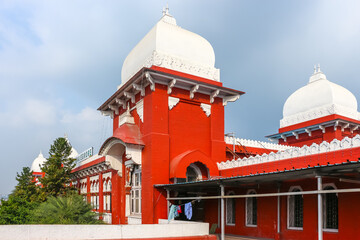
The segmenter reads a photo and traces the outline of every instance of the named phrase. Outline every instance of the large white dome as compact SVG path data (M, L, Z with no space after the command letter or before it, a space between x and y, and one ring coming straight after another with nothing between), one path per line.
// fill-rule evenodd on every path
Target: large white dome
M324 75L319 69L311 76L308 84L294 92L286 101L283 108L283 118L280 122L280 127L284 127L306 121L329 115L336 114L351 118L358 120L359 118L359 114L357 110L357 101L354 95L349 90L326 79L325 73Z
M41 172L41 168L43 165L47 160L43 155L41 151L36 159L35 158L31 166L31 169L30 170L34 172Z
M122 71L122 85L127 81L143 67L158 66L206 78L217 81L219 81L219 70L215 68L215 56L214 51L210 43L202 37L194 33L184 29L176 25L176 20L166 12L160 20L132 50L126 58L123 64Z

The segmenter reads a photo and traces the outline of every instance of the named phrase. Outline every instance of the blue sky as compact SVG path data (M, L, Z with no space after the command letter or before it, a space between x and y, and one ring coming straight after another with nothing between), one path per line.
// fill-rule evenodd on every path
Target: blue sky
M214 0L122 1L96 1L92 0L70 1L40 1L0 0L0 134L1 157L0 194L9 194L16 183L15 176L25 166L30 166L41 149L46 157L51 143L54 139L67 133L73 146L80 152L91 146L97 151L102 142L110 135L112 125L110 119L102 116L96 110L116 89L121 82L121 66L128 53L162 16L162 9L168 1L171 14L175 17L179 26L199 34L211 43L215 51L217 68L221 69L221 80L225 86L247 92L237 102L227 104L225 116L226 132L234 131L238 137L252 139L265 140L264 136L277 132L284 102L291 93L307 83L315 64L320 63L323 71L330 80L347 88L359 99L360 89L358 74L360 63L360 2L347 0L339 1L327 0L323 1L251 0L218 1Z

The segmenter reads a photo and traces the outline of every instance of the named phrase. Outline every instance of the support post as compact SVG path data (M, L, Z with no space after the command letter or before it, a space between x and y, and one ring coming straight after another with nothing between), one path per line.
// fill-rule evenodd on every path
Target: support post
M320 193L316 194L318 195L318 240L323 240L322 222L323 222L322 201L322 194ZM317 176L317 187L318 191L322 190L322 180L321 176Z
M225 224L224 203L225 199L224 198L224 186L222 185L220 185L221 191L221 238L219 239L224 240L225 240Z
M279 221L281 221L280 214L281 214L280 209L281 205L280 207L280 196L277 196L277 233L280 234L280 226L281 222ZM278 185L278 193L280 193L280 185Z
M170 201L168 200L170 197L170 190L167 189L166 192L167 190L167 219L169 217L169 213Z

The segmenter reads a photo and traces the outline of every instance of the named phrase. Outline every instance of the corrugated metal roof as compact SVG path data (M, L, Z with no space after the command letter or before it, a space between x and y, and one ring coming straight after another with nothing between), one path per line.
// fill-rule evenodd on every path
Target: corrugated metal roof
M276 180L287 179L291 179L299 177L302 178L306 178L306 176L319 174L320 173L326 173L332 170L340 170L349 169L360 168L360 160L358 161L348 161L340 163L323 165L309 166L306 168L301 168L268 172L237 176L228 177L212 179L202 180L194 182L186 182L170 184L159 184L154 186L158 188L171 188L185 186L191 187L192 186L204 187L209 186L213 186L223 184L230 183L234 181L244 181L244 183L249 183L253 179L255 183L259 181L265 182L273 180L275 179L268 179L267 175L270 177L276 175L285 175L278 178ZM311 172L316 168L317 172Z

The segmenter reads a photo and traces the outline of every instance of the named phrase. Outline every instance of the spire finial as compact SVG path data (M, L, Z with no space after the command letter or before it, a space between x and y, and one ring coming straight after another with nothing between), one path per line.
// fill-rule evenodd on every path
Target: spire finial
M317 73L316 72L316 63L314 66L314 70L313 74Z
M164 15L169 15L169 9L168 4L167 2L166 7L164 7L162 12L164 17Z
M317 72L321 72L320 65L319 63L318 66Z

